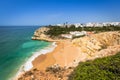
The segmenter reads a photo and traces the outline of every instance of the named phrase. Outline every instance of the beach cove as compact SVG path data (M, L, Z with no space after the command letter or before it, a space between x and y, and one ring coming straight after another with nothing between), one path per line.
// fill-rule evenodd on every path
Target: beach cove
M76 66L78 62L74 61L80 57L77 56L81 55L83 58L80 59L83 59L83 61L86 56L84 57L83 56L80 52L80 49L79 48L72 45L71 42L72 41L66 40L62 40L58 41L57 39L56 44L57 45L54 49L54 50L45 54L37 55L39 56L35 58L32 62L33 66L31 70L30 71L35 70L35 69L39 70L43 72L45 71L47 67L49 67L53 65L57 65L61 67L63 67L67 69L67 68L73 66L71 67L75 67ZM40 76L35 75L38 76L36 77L40 79L44 80L44 77L46 76L41 77L41 75L40 78L38 77ZM25 78L28 80L32 77L30 76L27 77L29 78ZM50 77L51 80L55 78L54 77ZM74 55L72 54L75 53ZM28 72L29 72L29 71L25 71ZM19 79L21 80L20 77ZM67 79L66 77L65 80ZM46 78L47 80L47 77Z
M72 40L70 39L58 39L54 40L50 38L43 34L39 34L39 31L37 31L33 34L36 34L34 38L33 36L32 39L41 40L49 41L52 42L56 42L56 46L57 45L54 50L45 54L40 55L37 57L32 61L33 67L31 70L25 72L18 80L22 80L37 79L46 80L44 79L54 80L61 79L66 80L68 79L68 75L73 71L73 68L77 66L79 62L84 62L88 60L93 60L97 58L105 57L107 56L114 55L118 52L120 51L119 38L120 40L119 35L120 35L119 32L106 32L95 34L89 35L91 36L86 36L81 38L77 38ZM62 72L55 73L51 74L51 72L49 72L49 69L53 69L54 71L54 68L60 68L60 70L63 69ZM106 48L102 47L105 46L106 46ZM46 30L45 28L44 30ZM47 70L48 72L46 72ZM63 77L60 77L61 76Z

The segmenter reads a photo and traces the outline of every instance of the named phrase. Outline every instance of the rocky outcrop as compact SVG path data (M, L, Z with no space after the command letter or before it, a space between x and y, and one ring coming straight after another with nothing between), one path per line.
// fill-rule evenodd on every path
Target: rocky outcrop
M37 29L34 33L34 34L32 38L34 40L46 40L50 39L48 34L47 36L46 33L49 29L48 27L44 27Z
M114 47L118 45L120 45L120 32L105 32L101 33L95 34L81 38L75 39L71 42L76 46L80 46L79 47L83 53L87 53L90 57L94 56L99 52L100 54L101 49L102 51L101 55L104 51L103 50L104 50L111 46L113 47L114 45ZM120 48L118 48L119 50L120 52ZM105 53L107 51L106 49Z
M42 71L35 69L32 70L27 72L18 79L19 80L68 80L68 75L74 70L71 68L67 69L63 69L56 73L55 72L47 71Z
M34 34L32 38L34 40L40 40L52 42L56 42L62 40L64 39L58 38L58 36L54 37L55 38L52 37L48 34L46 33L51 29L48 27L42 27L38 29L34 32Z

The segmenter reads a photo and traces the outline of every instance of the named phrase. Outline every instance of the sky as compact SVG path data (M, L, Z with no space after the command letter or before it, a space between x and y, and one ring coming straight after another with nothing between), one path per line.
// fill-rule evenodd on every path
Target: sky
M64 22L73 23L79 23L96 22L120 22L120 0L0 0L0 25L44 25L66 23Z

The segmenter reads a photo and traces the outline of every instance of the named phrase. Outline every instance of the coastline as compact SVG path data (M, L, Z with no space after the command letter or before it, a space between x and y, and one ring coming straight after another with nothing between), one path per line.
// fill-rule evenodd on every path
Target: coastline
M18 80L19 76L20 77L26 72L32 69L33 68L33 64L32 63L38 56L46 54L53 51L56 47L57 47L56 42L52 42L51 44L44 48L38 51L34 52L34 54L21 66L16 75L12 78L9 80Z
M54 42L57 46L50 52L50 50L48 53L41 55L37 56L32 62L33 66L33 68L28 71L26 71L22 74L16 78L21 80L23 80L20 78L24 76L24 73L27 73L31 72L35 70L37 70L43 73L45 73L45 72L47 68L47 67L51 67L55 65L59 65L57 66L61 67L65 69L68 69L69 67L73 67L77 66L78 62L76 59L80 58L77 56L81 55L82 59L81 57L81 60L85 60L83 59L86 58L86 54L85 57L80 51L79 47L74 46L70 40L61 40ZM73 70L71 69L72 70L67 70L67 72L65 72L66 77L62 80L66 80L68 78L67 75L71 73L70 72ZM49 78L48 77L42 76L41 75L39 79L43 80L47 79ZM48 76L50 76L52 77L49 77L50 79L51 80L56 80L56 78L53 78L55 77L48 74ZM30 77L26 79L28 80L33 76L29 76ZM43 75L41 73L39 74ZM74 55L72 54L75 53Z
M118 52L120 51L120 47L119 42L120 41L116 40L117 38L120 39L117 34L120 34L118 33L112 33L108 36L110 37L108 38L112 38L110 39L107 39L108 37L107 37L110 32L106 32L108 33L101 33L89 36L84 37L79 39L71 40L73 41L69 40L62 40L56 41L57 47L55 47L52 51L47 53L44 55L40 55L35 58L32 62L33 66L33 69L32 69L25 73L30 73L31 71L32 75L29 75L25 74L20 76L21 80L25 78L30 79L34 77L32 76L35 76L34 79L36 78L37 79L46 80L44 79L54 80L59 79L55 77L51 74L44 71L48 68L46 67L53 67L54 69L54 65L56 65L63 68L67 70L69 70L70 67L75 67L77 66L79 62L84 62L88 60L93 60L97 58L100 58L108 56L114 55ZM105 41L104 40L105 37L105 40L109 40L108 41L110 45L111 44L111 46L109 45L105 48L102 48L101 45L105 46L106 45L101 42L101 41ZM42 74L40 75L36 75L39 73L35 73L34 75L34 69L39 72L43 72L39 74ZM66 71L65 74L63 78L65 78L62 80L67 80L66 76L67 78ZM115 38L113 39L113 35L115 36L116 34L116 38ZM103 38L98 38L102 36ZM113 43L111 42L115 42L116 43ZM112 41L110 40L112 39L113 40ZM26 78L26 75L28 76ZM48 77L45 76L47 75ZM43 75L44 74L46 75Z

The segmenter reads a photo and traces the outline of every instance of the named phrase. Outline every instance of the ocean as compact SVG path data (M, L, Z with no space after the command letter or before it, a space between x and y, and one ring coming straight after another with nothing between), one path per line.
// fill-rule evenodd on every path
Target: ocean
M44 51L44 48L48 47L53 43L43 41L31 40L32 35L33 37L34 31L38 28L40 27L38 26L0 26L0 80L11 80L18 72L23 64L27 63L25 62L27 61L32 57L33 59L33 55L37 54L36 56L41 54L40 52L41 50ZM28 66L29 68L29 65Z

